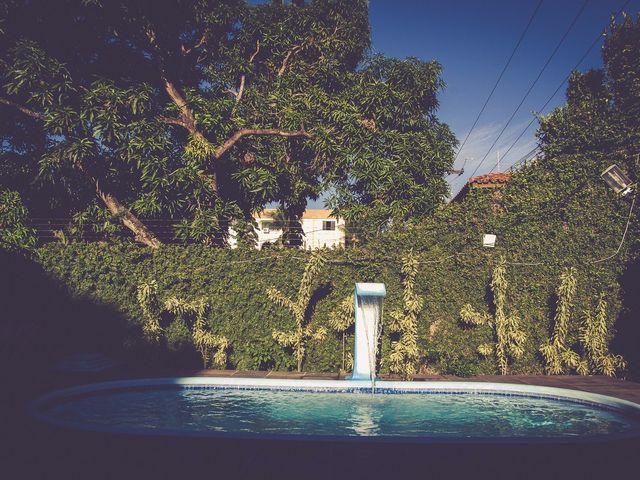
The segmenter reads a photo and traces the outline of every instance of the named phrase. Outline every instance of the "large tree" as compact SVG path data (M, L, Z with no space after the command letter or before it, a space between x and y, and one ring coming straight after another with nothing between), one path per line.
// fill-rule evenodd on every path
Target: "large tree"
M94 1L90 0L15 0L5 4L1 54L3 68L0 107L10 120L2 124L2 167L13 179L37 176L40 190L24 197L55 196L58 210L72 214L92 207L96 199L148 246L158 246L156 221L145 224L140 218L183 219L177 232L185 239L225 243L230 220L250 221L253 212L274 201L280 205L291 231L286 235L292 245L299 244L299 220L309 198L315 198L326 188L334 186L336 212L349 218L374 219L377 224L431 212L447 193L442 175L450 168L455 137L435 116L441 69L436 62L365 57L370 40L366 1L328 0L265 3L251 6L239 0Z
M629 361L632 371L631 375L637 377L640 360L637 347L640 336L636 314L640 307L637 291L640 275L638 214L631 211L634 200L628 199L637 193L622 198L606 187L600 178L600 173L611 164L619 164L636 183L640 175L640 34L640 16L624 15L621 21L612 20L602 49L603 68L582 73L573 72L568 86L566 103L542 119L538 133L544 157L539 160L529 174L519 182L528 184L528 188L542 191L544 195L537 194L538 201L522 205L525 200L520 200L520 222L528 221L527 217L552 218L556 224L562 222L566 231L559 235L567 237L559 246L563 252L575 251L587 262L600 259L595 265L606 265L620 268L622 292L613 292L624 301L623 311L616 323L616 346ZM583 228L590 235L583 235L584 243L574 241L581 236L572 234L576 228Z
M551 157L562 154L623 151L636 154L640 145L640 124L637 119L640 113L640 19L625 14L619 23L612 19L602 50L603 68L582 73L576 71L572 73L566 93L567 103L541 119L538 134L541 146L546 156Z
M338 126L337 138L340 143L336 148L342 155L344 160L332 174L336 189L330 204L349 221L368 226L369 231L382 229L391 223L402 224L409 220L432 214L448 194L448 187L444 179L452 167L454 150L457 140L449 127L438 120L436 113L438 106L437 95L444 86L440 76L443 67L436 61L424 61L414 58L399 60L377 55L365 62L359 70L349 74L349 83L328 115Z

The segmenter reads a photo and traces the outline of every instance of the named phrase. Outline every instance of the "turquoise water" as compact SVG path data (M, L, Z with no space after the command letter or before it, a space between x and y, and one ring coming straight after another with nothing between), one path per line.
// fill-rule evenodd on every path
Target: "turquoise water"
M595 436L640 431L640 420L627 418L619 413L562 401L524 397L464 394L431 394L411 393L395 394L335 393L228 389L161 389L104 392L68 399L49 406L44 413L51 419L80 425L122 431L131 430L205 432L268 435L293 435L466 438L501 437L523 437L527 438Z

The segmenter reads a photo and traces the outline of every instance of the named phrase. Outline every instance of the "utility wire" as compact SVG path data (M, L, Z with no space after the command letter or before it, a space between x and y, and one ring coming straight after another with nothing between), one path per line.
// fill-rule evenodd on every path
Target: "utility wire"
M526 26L510 55L499 76L476 118L471 128L467 134L463 142L458 150L454 159L454 164L477 124L480 118L488 104L515 54L519 47L543 2L543 0L540 0L530 17ZM461 168L463 170L467 160L466 157Z
M616 251L611 255L607 257L597 260L588 263L601 263L616 257L619 253L624 243L630 224L635 203L637 195L634 194L624 231L619 245Z
M584 263L593 264L598 264L612 259L618 255L622 249L630 226L636 200L638 193L634 193L622 236L615 253L602 258L594 260L588 260ZM386 256L377 258L340 259L335 259L329 260L329 263L340 265L355 265L363 262L388 264L389 262L402 263L401 259L394 258ZM282 255L276 254L276 255L240 260L231 260L224 263L226 264L238 264L251 263L257 261L288 259L306 260L305 257ZM425 265L441 264L451 259L470 255L472 254L459 251L437 259L419 261L418 264ZM507 264L515 266L552 266L553 264L542 262L507 262ZM178 243L188 243L186 242L175 242Z
M471 176L475 175L497 143L513 119L524 103L527 98L558 51L573 28L577 21L584 11L589 1L590 0L586 0L570 24L553 51L546 61L535 79L528 89L520 102L496 138L475 169Z
M521 157L509 167L509 170L513 171L516 167L522 163L527 161L533 155L538 152L539 148L538 145ZM497 164L492 167L488 174L492 173L497 166Z
M588 55L599 42L601 38L606 36L604 29L595 39L579 60L573 67L567 76L562 81L540 109L539 108L538 113L542 113L547 106L557 94L563 86L569 79L573 71L576 70ZM528 124L503 155L502 154L501 160L505 158L508 153L512 150L517 143L536 120L535 115ZM615 17L619 16L629 3L632 0L626 0L626 1L616 14Z

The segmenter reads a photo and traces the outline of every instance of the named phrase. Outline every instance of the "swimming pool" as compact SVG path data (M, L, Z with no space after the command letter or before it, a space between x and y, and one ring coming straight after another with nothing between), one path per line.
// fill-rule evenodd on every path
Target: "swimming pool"
M130 434L243 438L267 438L360 441L460 442L497 441L558 441L581 442L600 438L640 436L640 406L620 399L580 391L524 385L464 382L377 382L374 395L367 381L289 380L233 378L180 377L121 381L81 386L50 393L31 405L31 413L43 422L72 429Z

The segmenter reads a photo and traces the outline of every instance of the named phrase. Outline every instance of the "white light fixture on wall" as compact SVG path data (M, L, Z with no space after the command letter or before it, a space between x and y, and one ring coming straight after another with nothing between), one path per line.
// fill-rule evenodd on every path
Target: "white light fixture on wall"
M623 196L628 194L632 189L632 182L622 170L622 169L615 164L613 164L606 169L601 175L604 181L618 194Z
M483 237L483 247L486 247L491 248L495 247L496 237L496 235L492 234L484 234Z

